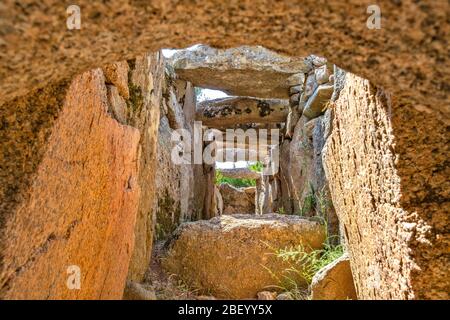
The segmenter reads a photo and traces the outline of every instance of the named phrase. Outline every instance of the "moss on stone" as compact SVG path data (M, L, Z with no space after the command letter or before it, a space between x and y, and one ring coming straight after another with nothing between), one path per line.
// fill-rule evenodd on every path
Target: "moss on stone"
M159 240L166 238L169 234L173 232L179 224L180 220L181 212L180 207L180 203L171 197L168 190L165 189L162 197L158 198L158 205L156 214L157 218L156 229L156 238Z

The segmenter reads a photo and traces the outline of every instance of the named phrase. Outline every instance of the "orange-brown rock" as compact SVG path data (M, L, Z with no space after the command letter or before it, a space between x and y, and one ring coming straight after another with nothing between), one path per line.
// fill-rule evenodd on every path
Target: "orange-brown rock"
M78 0L76 4L81 8L81 30L68 30L66 24L67 16L66 5L53 0L29 1L22 5L12 0L4 0L0 9L2 19L0 39L0 104L17 96L23 96L31 90L66 79L71 79L74 75L91 68L133 57L149 51L155 52L162 48L183 48L199 43L221 48L245 45L260 45L275 51L293 56L305 57L313 53L326 58L332 63L369 80L398 96L409 97L411 102L426 104L436 110L445 110L450 113L448 89L449 77L448 36L450 27L447 22L448 4L447 0L436 0L429 3L406 0L401 1L377 0L381 10L381 29L369 29L366 24L371 15L367 13L368 3L357 0L346 1L330 0L323 5L314 0L293 0L275 1L257 0L249 2L212 0L200 3L170 0L152 1L116 0L113 6L88 0Z
M1 239L0 297L4 299L119 299L122 295L134 241L134 228L140 193L138 182L138 146L140 135L137 129L122 125L108 115L108 103L104 76L99 68L76 77L67 89L50 92L40 91L25 99L19 99L7 107L26 112L28 107L48 105L48 109L35 107L33 117L45 119L46 113L56 108L62 108L51 128L40 127L38 122L24 122L12 115L7 118L9 127L19 130L22 125L25 131L17 132L17 140L22 141L28 138L29 148L25 158L17 159L24 165L31 163L36 167L30 186L12 190L20 192L23 197L18 205L8 208L4 217ZM67 285L71 272L70 266L78 266L80 273L80 289L70 289ZM54 96L64 95L64 99L52 100L52 92ZM35 152L33 146L40 143L46 143Z
M141 189L135 232L135 244L128 275L128 280L140 282L149 265L153 241L155 200L156 201L155 179L157 167L157 156L158 134L160 115L160 105L162 93L163 75L163 56L159 53L149 53L138 57L130 62L130 98L128 102L128 123L138 128L140 132L140 148L139 169L137 181Z
M251 214L255 213L255 187L245 188L236 188L232 186L227 183L222 183L219 187L220 193L222 197L223 205L223 214L236 214L240 213Z
M302 245L306 248L318 249L322 247L325 236L324 227L318 223L297 216L272 214L260 215L239 215L225 215L208 220L184 223L176 230L167 255L163 261L163 266L169 274L175 274L193 288L213 295L218 298L255 298L258 292L266 290L268 286L280 285L279 280L284 276L296 277L288 271L289 265L274 255L275 250Z
M346 300L350 299L353 300L357 299L355 288L351 271L349 258L347 254L344 255L324 267L315 274L312 280L311 287L311 300Z
M449 220L450 173L448 163L449 145L446 119L438 116L430 109L423 105L406 103L403 99L393 96L374 86L368 81L348 73L345 85L333 107L334 118L332 132L326 143L324 160L334 205L340 221L344 225L351 261L351 266L358 298L363 299L449 299L450 286L448 249L450 245Z
M129 67L127 61L121 61L117 62L108 64L103 67L103 71L106 79L106 82L114 85L117 89L121 96L126 99L129 99L128 75Z

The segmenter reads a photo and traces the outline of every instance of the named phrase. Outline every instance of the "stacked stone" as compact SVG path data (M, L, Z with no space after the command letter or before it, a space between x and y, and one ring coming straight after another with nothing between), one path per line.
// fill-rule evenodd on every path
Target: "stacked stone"
M304 60L309 67L307 72L295 74L289 78L289 87L290 102L284 139L281 144L281 151L282 156L279 176L281 192L280 206L285 213L298 213L308 216L316 216L315 208L305 206L309 198L316 197L329 198L329 193L328 182L325 177L322 162L322 150L326 140L331 131L332 117L332 109L327 107L328 103L337 99L345 81L345 72L323 58L311 55ZM339 232L339 223L332 205L328 198L329 207L326 211L326 217L328 221L329 234L337 236Z
M293 133L295 126L302 115L310 120L322 115L325 111L327 103L331 99L335 100L338 96L338 92L343 85L340 81L336 87L334 81L336 72L340 80L344 74L343 71L330 63L324 58L311 56L306 59L311 67L308 73L302 74L300 73L293 76L289 79L291 85L289 90L290 100L290 108L286 126L286 137L292 138Z

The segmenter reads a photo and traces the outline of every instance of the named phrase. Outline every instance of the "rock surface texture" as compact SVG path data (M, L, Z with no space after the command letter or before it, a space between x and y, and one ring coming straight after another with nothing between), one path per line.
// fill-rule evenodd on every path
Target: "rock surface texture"
M408 0L393 2L389 0L378 1L382 14L381 29L368 29L367 3L355 0L343 2L338 0L327 1L320 5L317 0L268 2L264 0L253 1L248 3L213 0L201 4L168 0L150 2L119 0L112 6L105 3L93 3L87 0L81 0L76 3L81 9L81 30L67 30L67 6L51 0L29 2L18 6L14 0L5 0L0 9L3 32L0 36L0 104L17 96L23 96L31 90L71 78L76 74L104 64L131 58L149 51L155 52L162 48L184 48L194 44L201 43L220 48L248 45L259 45L287 55L305 57L313 52L346 70L370 80L398 97L409 97L409 102L428 105L435 110L441 110L448 115L449 109L448 85L450 81L447 55L449 26L447 22L448 4L447 0L436 0L431 4Z
M216 49L206 46L198 47L177 52L170 61L174 69L179 76L199 87L221 90L231 95L240 96L247 96L263 98L278 98L285 99L289 98L288 92L290 77L296 74L308 72L312 67L312 62L302 58L293 58L278 54L262 47L253 47L247 46L224 50Z
M280 276L285 272L286 265L273 255L274 250L302 244L316 249L321 248L325 235L323 228L320 224L295 216L268 214L263 216L247 215L237 215L216 217L210 220L193 222L183 224L178 228L170 245L168 253L163 265L168 273L177 275L194 288L209 292L219 298L256 298L258 292L265 290L267 286L276 285L276 281L267 269Z
M21 204L6 209L2 199L2 211L0 283L0 298L5 299L121 299L134 243L134 229L141 191L138 183L139 169L139 130L119 123L108 114L107 90L103 73L99 68L76 77L67 88L58 88L52 92L40 91L24 100L19 99L4 107L2 113L14 110L16 115L8 117L10 127L15 128L17 142L23 141L28 151L27 156L16 159L16 164L34 168L32 183L27 190L20 194L24 198L14 198ZM27 123L19 118L29 108L33 108L36 122ZM48 122L43 126L42 120L55 108L62 108L57 119ZM80 277L80 290L71 289L67 285L70 276L77 278L77 269ZM2 153L14 155L14 143L2 144ZM32 151L44 140L46 145L43 153ZM3 186L2 194L9 194L13 184L9 182Z
M266 84L273 80L278 84L269 93L285 98L286 109L272 110L270 103L255 105L249 114L269 117L281 111L286 122L282 153L291 157L305 141L314 147L306 152L309 160L315 161L322 157L333 200L348 246L357 294L360 299L449 299L449 196L448 133L450 109L450 90L448 1L378 0L382 15L381 29L368 29L367 3L358 0L300 1L217 1L198 2L117 0L113 4L80 0L76 3L81 9L81 30L68 30L66 5L53 0L19 2L3 0L0 9L0 299L100 299L121 298L127 277L140 283L150 258L156 204L156 165L163 62L160 54L146 54L163 48L184 47L200 42L218 48L261 45L270 49L273 61L287 61L296 73L285 78L284 66L276 72L283 75L283 81L272 73L263 82L254 75L239 78L257 83L248 91L255 95L269 94ZM237 287L263 277L254 264L230 254L244 250L240 242L224 245L218 241L244 229L251 236L244 239L256 248L252 260L263 259L262 250L253 240L252 230L272 230L260 219L255 228L216 227L225 218L199 223L207 241L192 246L193 256L211 261L198 266L186 257L188 280L197 285L235 296L254 297L266 280L241 293ZM207 219L217 214L214 165L193 165L194 186L180 185L178 189L196 195L190 200L180 197L181 214ZM163 91L171 103L162 107L170 128L191 128L195 115L193 86L185 86L179 91ZM291 200L279 197L279 190L305 194L281 175L259 180L257 213L265 213L280 209L280 203L291 203L290 210L297 211ZM246 69L251 56L259 61L259 73L268 71L258 56L267 49L246 47L248 51L228 50L235 70ZM81 272L81 290L68 290L68 269ZM323 151L315 148L315 133L324 130L318 142L328 138ZM216 121L215 125L236 126L236 107L230 122ZM308 185L297 167L294 182ZM217 279L224 276L231 286L223 291ZM241 279L235 266L240 264L249 280ZM191 108L182 103L186 124L178 107L184 96ZM281 174L289 174L290 166L283 160ZM286 232L273 236L284 246ZM222 260L218 259L213 244L223 249ZM244 120L258 126L259 116ZM219 72L207 76L221 76L230 83L229 77ZM222 108L226 119L229 109ZM327 58L310 56L311 52Z
M348 255L346 253L342 256L323 268L313 276L311 286L312 300L346 300L350 299L353 300L357 299L356 293L350 266L350 261Z
M449 299L450 279L448 273L449 259L448 250L450 242L449 225L449 194L450 190L448 158L448 133L445 121L423 105L412 105L372 85L368 81L347 73L345 85L333 107L334 111L333 130L325 145L324 161L334 205L340 221L345 227L345 235L347 239L355 285L359 299Z
M281 99L259 99L251 97L226 97L217 99L204 101L198 104L196 112L196 121L202 121L203 125L211 127L222 126L230 126L238 124L244 124L257 122L262 123L275 123L284 122L288 114L289 101Z
M236 214L240 213L249 214L255 213L255 187L246 189L242 188L236 188L226 183L222 183L219 188L223 203L223 214Z
M140 134L139 149L139 170L137 181L142 191L140 199L135 231L135 246L130 264L128 280L141 281L148 266L151 254L154 227L153 212L155 200L155 177L157 165L157 144L160 113L160 104L163 79L163 57L158 53L151 53L140 56L129 62L130 66L128 79L129 83L130 99L127 100L128 114L128 123L139 129Z
M170 140L175 129L184 129L191 133L193 123L193 115L195 107L195 98L194 91L190 83L180 80L172 75L166 73L165 85L161 102L161 118L159 128L157 151L158 160L156 166L156 209L156 227L155 232L158 239L166 239L174 229L183 221L188 221L196 218L196 212L200 212L203 207L202 193L196 192L196 185L202 186L203 172L195 172L193 165L187 164L177 164L172 161L172 151L176 144Z

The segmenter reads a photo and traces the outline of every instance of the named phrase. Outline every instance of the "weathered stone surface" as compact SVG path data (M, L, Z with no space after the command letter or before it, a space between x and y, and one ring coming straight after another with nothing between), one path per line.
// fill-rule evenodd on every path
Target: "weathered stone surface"
M290 106L294 107L297 106L300 98L300 93L296 93L296 94L291 95L289 99Z
M283 179L287 180L290 184L290 198L292 202L292 209L294 213L310 216L314 215L311 207L305 208L305 198L311 194L311 184L313 183L314 175L313 165L314 149L312 135L312 130L317 120L312 122L308 126L306 117L301 117L295 128L292 140L290 144L289 157L289 162L286 166L287 168L283 171L288 173L288 176Z
M329 78L334 72L333 65L329 64L326 64L322 66L317 68L314 70L315 76L315 78L319 86L320 85L329 82Z
M214 188L215 202L216 206L215 211L215 216L219 216L223 214L224 208L224 201L219 188L215 184Z
M288 78L287 80L287 84L291 87L293 87L299 85L303 85L305 81L305 77L306 73L296 73Z
M140 282L143 278L149 264L153 239L154 216L153 211L156 193L155 188L155 178L157 165L156 158L157 157L158 131L160 115L160 105L162 92L163 72L163 57L158 53L150 53L138 57L130 62L130 98L128 101L128 123L133 126L138 128L140 132L140 150L138 183L142 190L140 199L135 231L135 245L129 268L128 280Z
M293 133L296 125L301 115L302 111L300 111L298 107L298 103L297 101L297 106L289 108L289 112L286 121L285 137L292 138Z
M36 128L36 142L28 132L28 144L45 142L46 146L44 154L29 153L38 162L31 183L19 205L2 212L0 295L2 299L121 299L134 242L134 228L140 194L138 179L139 156L138 149L140 136L138 129L121 125L107 114L108 106L105 79L99 68L76 77L64 95L64 101L48 99L44 92L39 92L23 101L18 99L12 106L17 114L33 101L34 118L41 119L61 102L63 108L51 128ZM69 275L68 268L73 265L78 266L81 273L80 290L70 290L66 285ZM12 127L20 128L24 123L18 118L8 118ZM57 96L62 93L60 88L47 94ZM3 156L12 145L6 143L3 147ZM47 140L43 139L44 130L49 130ZM40 110L36 107L42 104L48 108ZM26 129L20 134L27 135ZM25 158L22 163L28 163Z
M116 86L108 85L107 86L108 108L110 112L114 119L116 119L119 123L123 124L127 124L127 107L125 99L120 95L118 90Z
M117 62L105 65L102 69L106 79L106 82L115 86L120 94L124 99L129 99L128 75L129 69L128 62L124 61Z
M193 106L191 101L193 93L190 89L190 84L183 81L173 81L173 79L166 79L163 91L163 98L161 102L161 109L162 115L160 122L158 134L156 182L156 201L155 205L156 217L156 237L159 239L164 239L183 221L188 221L196 217L195 213L201 211L203 207L203 202L195 201L195 185L202 182L202 177L194 177L194 166L189 164L177 164L172 161L172 151L174 144L171 140L173 130L182 128L187 130L192 133L192 127L193 117L189 118L189 114Z
M318 85L315 77L315 73L312 71L307 77L306 79L304 91L304 97L305 101L310 97L311 97L317 88Z
M320 248L324 240L325 234L322 226L318 223L295 216L269 214L260 216L254 215L226 215L214 218L208 221L200 221L182 224L177 230L163 264L166 271L177 275L192 287L208 292L219 298L253 298L268 286L277 284L266 268L278 275L282 275L287 266L270 254L274 249L294 246L302 244L314 248Z
M253 171L247 167L242 168L224 169L220 169L221 174L225 177L243 179L259 179L261 178L261 174L255 171Z
M293 204L292 193L291 188L293 184L292 180L292 176L290 172L290 140L284 140L280 148L280 170L279 174L280 182L280 208L283 213L288 214L293 214Z
M167 107L167 117L170 123L170 127L174 129L179 129L186 127L185 121L186 122L184 113L181 105L179 104L177 95L174 91L172 87L168 88L168 99L163 99L163 101Z
M277 295L276 292L264 291L262 291L257 293L257 299L260 300L275 300Z
M181 205L181 198L184 196L189 196L189 190L181 190L181 183L183 175L183 169L188 171L188 168L184 168L180 165L174 164L171 160L172 145L170 140L172 131L169 125L167 118L165 116L160 119L157 153L156 188L155 187L156 197L156 209L156 221L155 230L157 239L165 239L180 223L182 214Z
M410 171L412 178L402 172L401 177L404 181L414 181L404 186L422 187L429 196L415 197L410 201L414 206L429 205L434 217L441 214L430 201L437 181L444 183L441 166L428 166L421 163L441 155L442 144L432 151L427 140L435 141L438 132L442 132L449 115L448 87L449 79L447 44L448 25L446 21L448 2L441 0L429 4L409 0L398 2L383 0L379 3L383 11L383 21L390 21L379 30L367 30L362 14L368 4L356 2L329 1L318 9L316 1L304 1L300 4L285 1L269 3L256 1L251 3L211 2L206 4L174 3L166 1L144 3L140 2L118 1L112 6L84 1L78 3L82 9L82 28L90 31L66 30L64 9L50 1L32 2L24 6L7 0L1 6L3 32L0 37L0 98L2 123L15 123L12 131L10 126L0 128L2 137L6 138L2 144L2 180L0 205L2 209L1 220L13 214L16 206L23 204L27 197L27 190L44 154L49 132L62 104L57 105L65 82L80 72L105 63L132 57L149 49L155 50L170 46L184 46L199 42L225 47L247 44L259 44L294 55L303 55L316 52L349 71L360 74L397 95L402 102L407 133L412 133L413 142L401 145L408 159L400 169ZM448 224L445 219L431 219L438 230L437 239ZM430 264L420 263L424 270L440 269ZM423 123L425 114L430 116L434 125ZM411 146L420 145L415 154L404 145ZM45 102L35 99L35 95L47 95ZM423 129L416 132L412 126L418 122ZM430 290L428 295L440 295L441 290ZM427 272L419 272L419 283ZM433 188L428 188L424 181L431 181ZM11 101L12 97L23 96L19 100ZM228 21L227 28L223 28L223 20ZM405 198L420 191L406 193ZM423 216L425 210L421 209L418 215ZM449 190L444 184L441 190ZM436 168L437 173L429 173ZM385 245L381 239L378 244ZM32 93L37 88L43 89Z
M284 141L280 150L280 171L279 176L281 192L279 194L279 200L280 206L285 213L294 213L309 216L321 215L327 221L328 231L330 236L334 236L333 242L338 242L339 226L339 222L333 207L328 186L322 162L322 151L326 138L325 131L330 117L322 116L309 121L305 117L301 117L296 126L293 134L292 141Z
M122 300L156 300L156 296L155 292L149 289L145 288L142 284L135 282L131 281L127 281Z
M346 71L334 65L334 71L333 76L332 74L333 80L334 90L332 96L331 101L336 101L339 97L340 92L343 88L345 83Z
M327 141L324 162L334 204L340 221L344 224L356 290L360 299L449 299L448 250L450 242L449 229L449 197L448 134L444 118L438 117L430 110L421 105L410 105L400 98L388 94L355 75L347 74L344 88L334 106L333 130Z
M223 214L251 214L255 213L255 194L240 188L236 188L226 183L222 183L219 187L220 191L223 201Z
M303 91L303 83L301 84L296 85L292 86L289 90L291 96L292 95Z
M242 96L248 96L264 98L277 98L288 99L290 83L287 79L296 73L307 72L312 68L312 64L308 63L305 59L283 56L259 46L252 47L248 46L224 50L216 49L206 46L198 46L198 47L177 52L170 60L176 73L181 78L191 82L196 86L201 87L221 90L231 95Z
M334 87L333 85L319 85L313 94L308 100L303 110L303 115L311 119L312 119L320 115L325 111L324 108L326 103L330 100L333 93Z
M382 0L376 2L382 10L382 28L378 30L367 29L367 3L358 1L343 2L338 0L327 1L326 6L318 6L316 0L270 2L259 0L250 3L211 1L202 4L169 0L150 2L119 0L113 5L83 0L77 2L81 9L81 30L68 30L66 26L66 5L57 5L49 0L32 2L18 7L13 0L5 0L1 8L3 32L0 39L0 104L17 96L22 96L34 89L66 79L70 79L76 74L105 63L123 60L150 51L155 52L162 48L185 47L198 43L202 43L221 48L245 45L259 45L293 56L305 57L313 52L350 72L358 74L398 96L409 97L409 101L428 105L433 109L449 113L448 87L449 75L447 49L449 26L447 22L448 4L446 0L436 0L429 4L412 0L397 2Z
M349 258L347 254L345 254L317 272L312 279L311 288L311 300L346 300L350 299L353 300L357 299L355 288L351 271Z
M259 99L251 97L227 97L212 100L208 100L201 102L197 105L196 116L196 121L202 121L203 125L211 127L251 123L277 123L285 121L288 113L289 101L281 99Z

